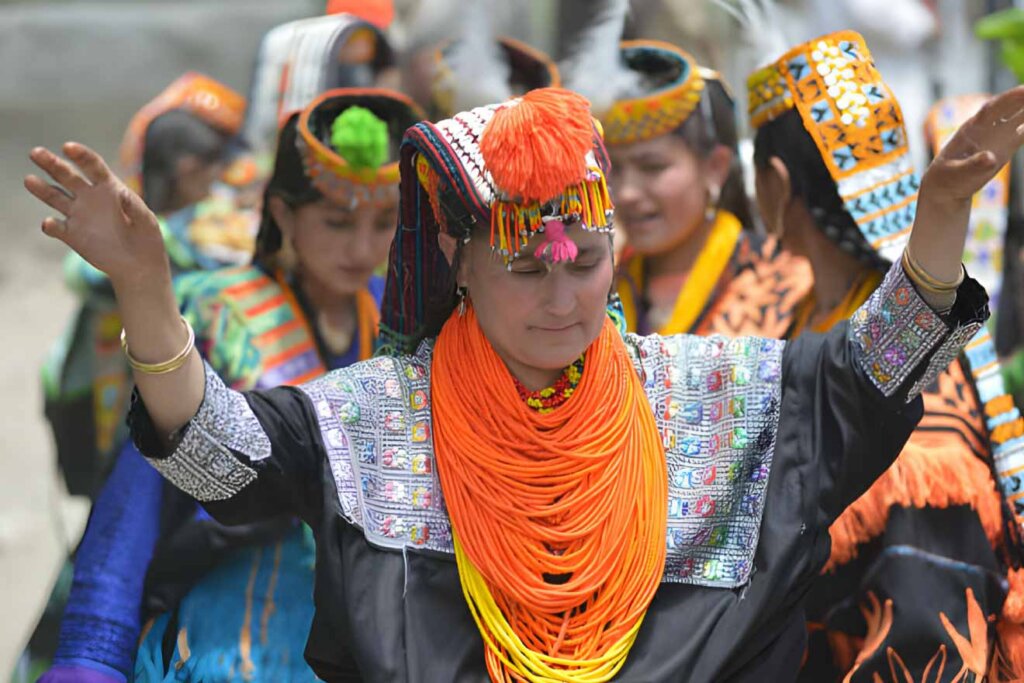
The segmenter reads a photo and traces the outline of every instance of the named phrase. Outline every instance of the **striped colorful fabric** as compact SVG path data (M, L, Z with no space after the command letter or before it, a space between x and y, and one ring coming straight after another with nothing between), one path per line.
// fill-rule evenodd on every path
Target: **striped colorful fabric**
M183 313L196 331L197 348L220 372L226 383L239 390L298 384L311 380L325 373L326 369L320 357L312 329L290 288L279 280L271 277L254 265L207 273L194 273L179 279L176 285L179 300L183 302Z

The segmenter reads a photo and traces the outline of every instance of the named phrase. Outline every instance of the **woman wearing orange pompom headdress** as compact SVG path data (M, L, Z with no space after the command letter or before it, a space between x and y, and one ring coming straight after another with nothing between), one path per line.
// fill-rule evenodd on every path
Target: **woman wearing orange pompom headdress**
M294 511L311 526L317 545L316 614L305 657L323 680L476 681L646 681L792 678L799 666L804 638L800 599L828 556L828 524L893 461L921 413L919 392L983 323L985 294L974 281L956 278L967 223L956 213L918 227L930 248L917 258L933 279L920 281L897 264L848 325L791 344L760 338L641 337L620 332L621 313L611 309L613 208L605 185L609 166L599 126L579 94L543 88L513 100L465 111L436 123L422 122L406 131L400 153L400 217L389 259L378 356L298 387L239 394L206 369L162 287L131 288L133 272L162 258L145 208L120 191L94 153L73 144L66 151L98 185L76 189L96 203L122 201L124 224L57 200L76 228L51 220L43 226L112 274L126 311L125 349L136 370L140 396L129 418L137 444L158 470L220 519L237 523L273 512ZM1015 148L1011 109L1024 102L1024 91L1004 95L993 113L1012 123L969 127L965 135L994 158ZM985 172L939 159L935 172L941 195L922 192L921 202L969 195ZM35 151L36 164L60 179L71 166L43 149ZM110 231L139 235L131 245L115 247ZM42 180L29 178L27 187L46 202Z

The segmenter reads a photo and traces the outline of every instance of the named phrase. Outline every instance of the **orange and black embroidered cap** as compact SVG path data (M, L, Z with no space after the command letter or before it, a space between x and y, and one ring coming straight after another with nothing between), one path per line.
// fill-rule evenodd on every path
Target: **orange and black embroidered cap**
M919 181L909 154L903 116L900 106L878 71L862 36L852 31L843 31L823 36L794 47L772 63L753 72L748 79L749 116L755 130L792 109L797 111L837 186L842 201L868 244L883 260L892 261L899 257L908 238L916 209Z

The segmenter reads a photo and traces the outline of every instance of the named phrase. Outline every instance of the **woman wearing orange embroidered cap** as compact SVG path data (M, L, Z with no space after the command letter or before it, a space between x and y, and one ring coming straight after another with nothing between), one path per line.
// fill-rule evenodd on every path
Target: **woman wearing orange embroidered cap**
M891 664L897 657L915 681L941 659L951 672L963 666L980 680L989 674L989 654L997 647L996 628L986 624L1000 613L1006 593L1000 580L1020 555L1017 523L999 490L997 473L1018 466L1024 447L1011 438L1023 423L1002 387L991 341L983 329L944 373L923 389L925 415L895 463L832 524L829 569L815 585L808 604L811 640L803 681L888 679ZM814 268L814 290L800 305L788 338L807 332L824 333L851 316L876 289L893 261L902 259L905 269L919 268L906 245L916 210L920 213L919 182L909 158L901 108L876 69L861 35L842 31L801 44L750 76L750 110L754 127L758 201L769 228L789 249L808 258ZM1001 644L997 664L1012 656ZM956 636L971 633L971 646Z
M140 194L154 212L168 214L202 200L209 194L212 185L224 171L228 144L241 128L246 102L243 97L226 86L202 74L190 72L180 77L154 99L138 111L129 123L121 148L121 162L126 173L129 186Z
M1024 89L1009 91L953 139L928 172L912 246L914 271L898 263L849 325L787 344L775 340L620 335L605 313L613 278L610 237L613 209L606 187L607 155L586 99L562 89L539 89L515 99L409 128L400 151L400 212L382 308L382 355L301 386L241 394L226 387L193 350L192 336L177 314L152 216L89 149L70 142L65 150L76 166L40 148L32 159L71 194L59 193L37 176L26 179L27 189L68 218L47 220L43 227L109 272L125 315L125 338L140 393L130 418L137 443L156 468L225 522L240 522L273 512L295 512L310 525L317 543L316 615L305 656L322 680L344 680L339 650L350 652L365 680L494 681L722 680L793 675L800 663L804 622L799 600L827 558L827 525L893 461L920 415L919 392L976 331L986 315L984 291L961 273L969 199L1024 138Z
M614 103L601 117L613 167L610 183L617 210L618 225L627 242L618 270L618 288L628 329L644 333L677 334L687 332L781 336L790 323L793 309L811 284L805 263L778 249L777 242L755 236L738 157L734 100L717 73L698 66L690 55L672 45L655 41L631 41L621 44L621 69L627 71Z

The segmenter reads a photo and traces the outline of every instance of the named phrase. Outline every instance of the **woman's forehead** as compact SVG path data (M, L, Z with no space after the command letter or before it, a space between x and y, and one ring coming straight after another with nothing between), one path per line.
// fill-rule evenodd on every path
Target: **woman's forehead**
M566 225L565 235L575 243L581 255L595 250L608 249L610 237L609 231L585 230L579 220L572 223ZM525 246L521 249L519 258L533 258L536 251L545 244L545 235L542 231L531 236ZM490 254L492 251L487 243L487 229L485 227L474 232L471 242L476 244L480 252Z

